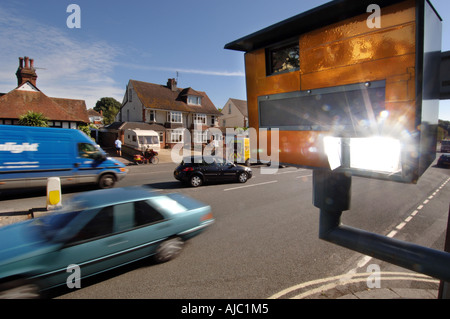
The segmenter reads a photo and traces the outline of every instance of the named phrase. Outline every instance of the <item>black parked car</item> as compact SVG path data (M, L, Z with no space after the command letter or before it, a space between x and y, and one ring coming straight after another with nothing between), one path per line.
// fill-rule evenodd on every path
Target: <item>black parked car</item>
M190 157L185 157L179 166L174 170L174 176L176 179L189 184L194 187L198 187L207 182L236 181L242 183L244 183L252 177L252 171L250 168L237 165L223 158L214 157L192 156Z
M450 154L442 154L438 160L437 165L439 167L450 167Z

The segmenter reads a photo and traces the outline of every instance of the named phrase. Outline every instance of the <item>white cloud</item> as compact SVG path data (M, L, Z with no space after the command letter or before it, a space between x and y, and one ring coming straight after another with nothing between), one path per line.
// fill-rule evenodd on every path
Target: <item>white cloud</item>
M120 65L129 68L150 70L171 72L172 73L178 72L181 73L196 74L216 76L231 77L245 77L245 73L241 71L220 71L214 70L192 69L181 68L169 67L164 67L150 66L130 64L122 64Z
M19 62L18 58L26 55L35 60L36 71L38 76L37 85L46 95L56 97L80 99L85 100L88 108L93 107L98 99L104 96L111 96L120 100L123 95L122 85L118 85L112 76L115 64L114 59L120 54L120 50L103 41L82 41L69 36L62 30L28 18L23 19L11 11L0 8L0 58L1 62L0 69L0 92L8 92L16 87L17 83L15 75Z

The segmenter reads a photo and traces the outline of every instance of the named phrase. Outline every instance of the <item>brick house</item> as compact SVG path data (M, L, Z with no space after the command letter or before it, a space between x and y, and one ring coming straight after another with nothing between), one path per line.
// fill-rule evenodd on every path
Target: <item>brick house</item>
M209 141L210 137L209 128L219 128L219 119L220 113L205 92L197 91L191 88L178 88L177 83L175 79L169 79L166 85L162 85L133 80L129 80L120 111L116 117L116 121L121 122L141 122L151 124L158 126L161 137L162 147L173 147L176 143L185 142L185 133L187 129L191 134L191 142L205 144ZM194 133L194 127L197 128Z
M70 99L49 97L42 92L36 85L37 75L33 63L33 59L19 57L19 67L16 73L18 84L16 88L7 93L0 93L0 124L9 125L13 125L18 124L19 117L30 111L41 113L50 120L48 123L50 127L68 128L75 129L80 125L86 125L89 121L85 101L81 100Z

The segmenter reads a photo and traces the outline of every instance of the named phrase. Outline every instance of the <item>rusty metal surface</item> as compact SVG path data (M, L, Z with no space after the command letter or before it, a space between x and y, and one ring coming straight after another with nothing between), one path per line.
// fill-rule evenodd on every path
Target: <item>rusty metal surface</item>
M366 25L367 14L354 17L298 36L300 51L300 70L276 75L266 75L266 49L261 49L245 53L245 59L247 82L247 92L250 127L259 128L258 100L260 96L330 87L383 80L386 80L386 109L389 115L385 120L385 126L395 131L414 131L416 114L415 96L416 64L416 31L415 1L409 0L384 8L382 12L382 27L378 29L371 29ZM326 132L296 131L280 131L280 162L309 167L324 167L328 164L318 152L320 135ZM266 137L261 135L260 139Z

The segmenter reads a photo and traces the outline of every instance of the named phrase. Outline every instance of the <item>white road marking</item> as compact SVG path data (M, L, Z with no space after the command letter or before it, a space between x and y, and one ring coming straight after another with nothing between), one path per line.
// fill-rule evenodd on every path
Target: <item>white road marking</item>
M319 284L325 283L331 281L336 281L331 283L323 285L317 288L308 290L293 297L290 299L301 299L317 293L321 293L327 290L333 289L339 285L355 283L365 281L372 273L357 273L358 268L364 267L373 257L368 256L364 256L357 262L357 266L343 275L321 279L311 281L290 287L277 293L267 299L276 299L300 289ZM423 274L413 273L382 272L383 276L382 280L408 280L439 283L439 281ZM403 229L419 212L426 205L436 196L440 189L441 189L450 181L449 177L431 196L420 205L402 222L396 226L397 231ZM386 236L392 238L399 232L394 230L393 230ZM399 275L397 276L385 278L386 275ZM362 278L354 279L354 277L364 277Z
M338 286L352 283L356 283L365 281L375 273L369 273L347 274L331 277L315 280L296 285L281 291L269 297L268 299L278 299L296 291L318 285L322 285L318 287L296 295L290 299L301 299L317 293L321 293L327 290L333 289ZM396 272L380 272L379 274L382 280L398 280L419 281L435 283L439 283L439 280L430 277L426 275L416 273Z
M252 187L264 185L276 183L279 181L275 180L273 181L267 182L255 184L248 185L236 187L225 189L224 190L224 191L228 191L235 190L239 189Z

